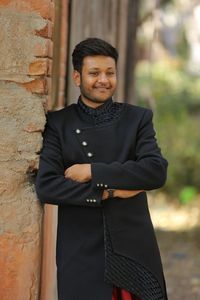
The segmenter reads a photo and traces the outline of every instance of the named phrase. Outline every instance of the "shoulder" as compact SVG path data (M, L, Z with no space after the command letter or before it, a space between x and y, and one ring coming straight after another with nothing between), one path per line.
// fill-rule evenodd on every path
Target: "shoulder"
M56 127L62 124L68 120L73 118L74 116L76 103L75 105L74 103L62 109L55 111L49 111L47 114L47 123L50 123L52 125L56 126Z
M72 103L74 104L72 104L68 106L66 106L66 107L56 111L49 111L47 115L48 116L50 116L48 117L56 120L59 119L63 117L66 117L66 115L69 115L74 111L76 104Z
M124 106L123 107L125 111L126 116L131 118L135 118L140 120L144 118L145 119L152 119L153 115L153 111L149 108L144 107L127 103L118 102L114 102L118 105Z

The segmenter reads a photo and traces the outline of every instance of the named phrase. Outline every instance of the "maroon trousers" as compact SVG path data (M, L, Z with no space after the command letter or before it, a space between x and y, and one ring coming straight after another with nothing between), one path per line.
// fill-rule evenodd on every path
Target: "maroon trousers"
M117 287L114 286L113 288L112 295L112 300L142 300L136 296L135 296L129 292L123 289L121 289Z

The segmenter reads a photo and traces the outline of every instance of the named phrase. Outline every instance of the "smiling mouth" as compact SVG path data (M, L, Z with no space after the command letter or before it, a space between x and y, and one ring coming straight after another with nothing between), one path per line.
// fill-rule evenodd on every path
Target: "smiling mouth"
M96 87L96 89L101 90L107 90L111 88L101 87Z
M97 91L100 93L106 93L110 90L107 88L97 88Z

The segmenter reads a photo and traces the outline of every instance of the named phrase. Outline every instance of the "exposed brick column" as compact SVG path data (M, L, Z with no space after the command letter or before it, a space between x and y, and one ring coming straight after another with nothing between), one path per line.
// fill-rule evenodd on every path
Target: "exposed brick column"
M61 32L60 51L60 67L59 84L58 99L56 108L61 108L65 106L65 98L66 80L67 62L67 58L68 52L67 54L68 46L68 38L69 14L69 9L68 0L61 0L62 5L61 14ZM68 74L69 77L72 74Z
M39 300L41 254L42 210L36 197L31 175L38 163L38 156L42 143L41 133L45 125L44 104L49 103L49 108L51 104L50 94L51 86L52 54L53 50L52 35L54 20L54 1L46 0L29 0L23 1L13 0L0 0L0 41L0 89L1 93L0 110L0 161L1 165L0 172L0 202L1 206L0 217L0 300Z

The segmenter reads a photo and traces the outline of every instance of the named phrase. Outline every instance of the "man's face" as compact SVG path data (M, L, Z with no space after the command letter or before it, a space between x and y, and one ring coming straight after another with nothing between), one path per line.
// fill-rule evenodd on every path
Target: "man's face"
M107 56L98 55L94 56L86 56L83 61L83 64L81 74L77 71L74 71L74 80L76 85L80 87L81 95L82 99L85 100L86 104L101 104L107 100L112 97L115 91L117 82L116 71L117 73L115 60L111 57Z

